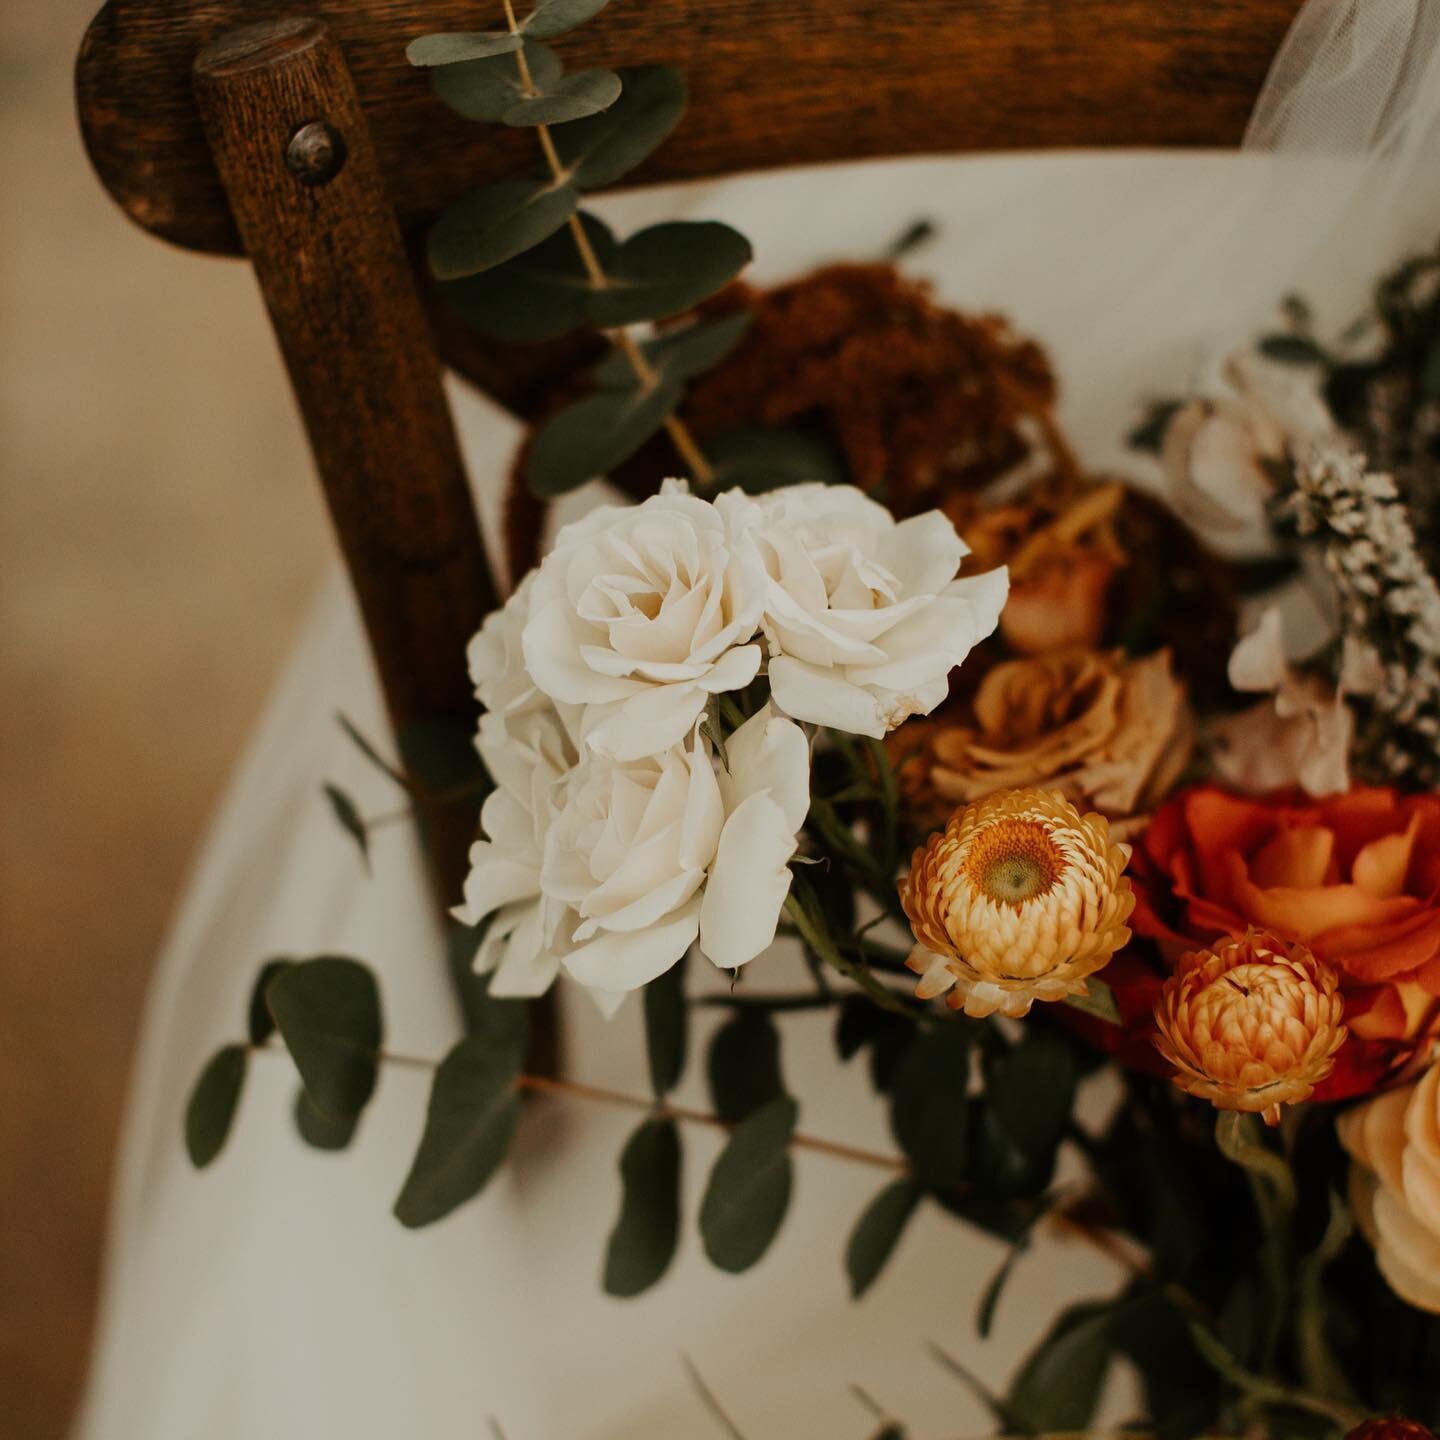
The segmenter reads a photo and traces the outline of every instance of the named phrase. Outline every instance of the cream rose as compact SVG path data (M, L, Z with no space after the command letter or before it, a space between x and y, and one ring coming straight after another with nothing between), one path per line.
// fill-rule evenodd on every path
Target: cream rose
M530 586L522 643L525 666L538 687L556 702L583 707L579 730L586 745L621 762L658 754L684 740L712 695L745 687L760 669L761 649L754 641L764 594L764 577L751 551L736 551L713 505L669 487L638 506L602 507L563 531Z
M949 672L995 628L1009 588L1003 567L963 580L955 577L967 548L948 519L935 510L898 523L888 511L853 487L806 484L784 488L755 502L732 491L718 500L739 550L747 545L758 558L766 579L761 627L768 645L768 671L774 704L795 719L878 738L912 714L927 714L947 696Z
M1351 1177L1351 1204L1360 1228L1375 1248L1378 1267L1393 1291L1411 1305L1440 1315L1440 1066L1438 1062L1416 1083L1389 1091L1346 1112L1337 1122L1340 1139L1355 1161Z
M801 730L766 707L737 729L726 744L725 764L718 763L700 732L659 755L628 761L598 754L571 774L563 808L548 831L539 885L547 897L565 906L574 918L562 964L585 986L611 996L641 987L676 963L698 937L701 950L717 967L734 968L755 957L771 944L790 883L788 865L809 805L808 744Z

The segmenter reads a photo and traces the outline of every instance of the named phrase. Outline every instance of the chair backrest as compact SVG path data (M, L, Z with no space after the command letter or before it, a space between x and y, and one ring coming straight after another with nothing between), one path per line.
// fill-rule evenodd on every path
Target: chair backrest
M80 121L91 160L110 193L138 224L183 247L250 256L278 333L396 726L470 711L462 648L495 599L440 382L435 335L405 247L462 190L532 163L530 134L467 124L448 113L402 51L419 34L494 24L485 0L109 0L86 33L76 69ZM1235 144L1298 0L626 0L618 0L562 45L574 63L674 62L685 70L693 95L690 118L630 181L638 183L882 154L1066 146ZM443 325L439 340L448 360L513 404L523 404L526 366ZM462 825L441 846L441 887L453 897L468 835Z

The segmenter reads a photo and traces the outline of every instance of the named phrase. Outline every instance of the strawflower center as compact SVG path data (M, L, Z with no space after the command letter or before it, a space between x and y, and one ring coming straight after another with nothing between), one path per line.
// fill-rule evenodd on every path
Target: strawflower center
M972 886L994 902L1018 906L1046 893L1056 884L1067 863L1044 825L1034 821L1021 819L1004 819L979 832L971 843L965 863L965 872Z

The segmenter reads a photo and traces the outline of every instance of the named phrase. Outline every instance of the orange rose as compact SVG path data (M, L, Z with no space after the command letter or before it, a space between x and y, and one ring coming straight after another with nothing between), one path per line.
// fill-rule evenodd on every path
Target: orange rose
M1315 1092L1331 1100L1367 1092L1406 1063L1440 1028L1440 795L1403 796L1392 789L1361 789L1313 803L1286 796L1252 799L1235 796L1212 784L1180 792L1159 808L1138 844L1131 868L1138 900L1131 924L1137 933L1155 940L1169 968L1183 952L1254 926L1303 944L1339 973L1350 1037L1338 1055L1335 1071Z

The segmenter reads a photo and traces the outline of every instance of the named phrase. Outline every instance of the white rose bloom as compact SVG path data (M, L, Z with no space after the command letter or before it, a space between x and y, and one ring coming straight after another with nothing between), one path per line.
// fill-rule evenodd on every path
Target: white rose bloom
M740 545L749 542L768 577L761 626L769 647L768 672L775 706L796 719L878 739L911 715L928 713L947 697L949 672L996 627L1009 590L1004 567L960 580L955 577L967 548L948 519L935 510L898 523L889 511L853 487L813 484L786 487L755 502L731 491L716 502Z
M585 707L580 731L593 750L623 761L659 754L684 740L712 695L742 688L756 676L762 656L755 638L763 595L763 580L752 552L734 553L721 517L710 503L669 488L638 506L602 507L564 530L534 579L522 640L525 665L539 688L559 703Z
M639 988L675 964L698 937L702 951L718 967L734 969L770 946L790 883L788 865L809 805L809 747L802 731L766 707L745 723L726 742L727 768L716 764L700 732L662 753L631 761L598 754L571 775L564 808L549 828L540 882L546 896L566 907L574 921L563 963L572 976L604 997Z

